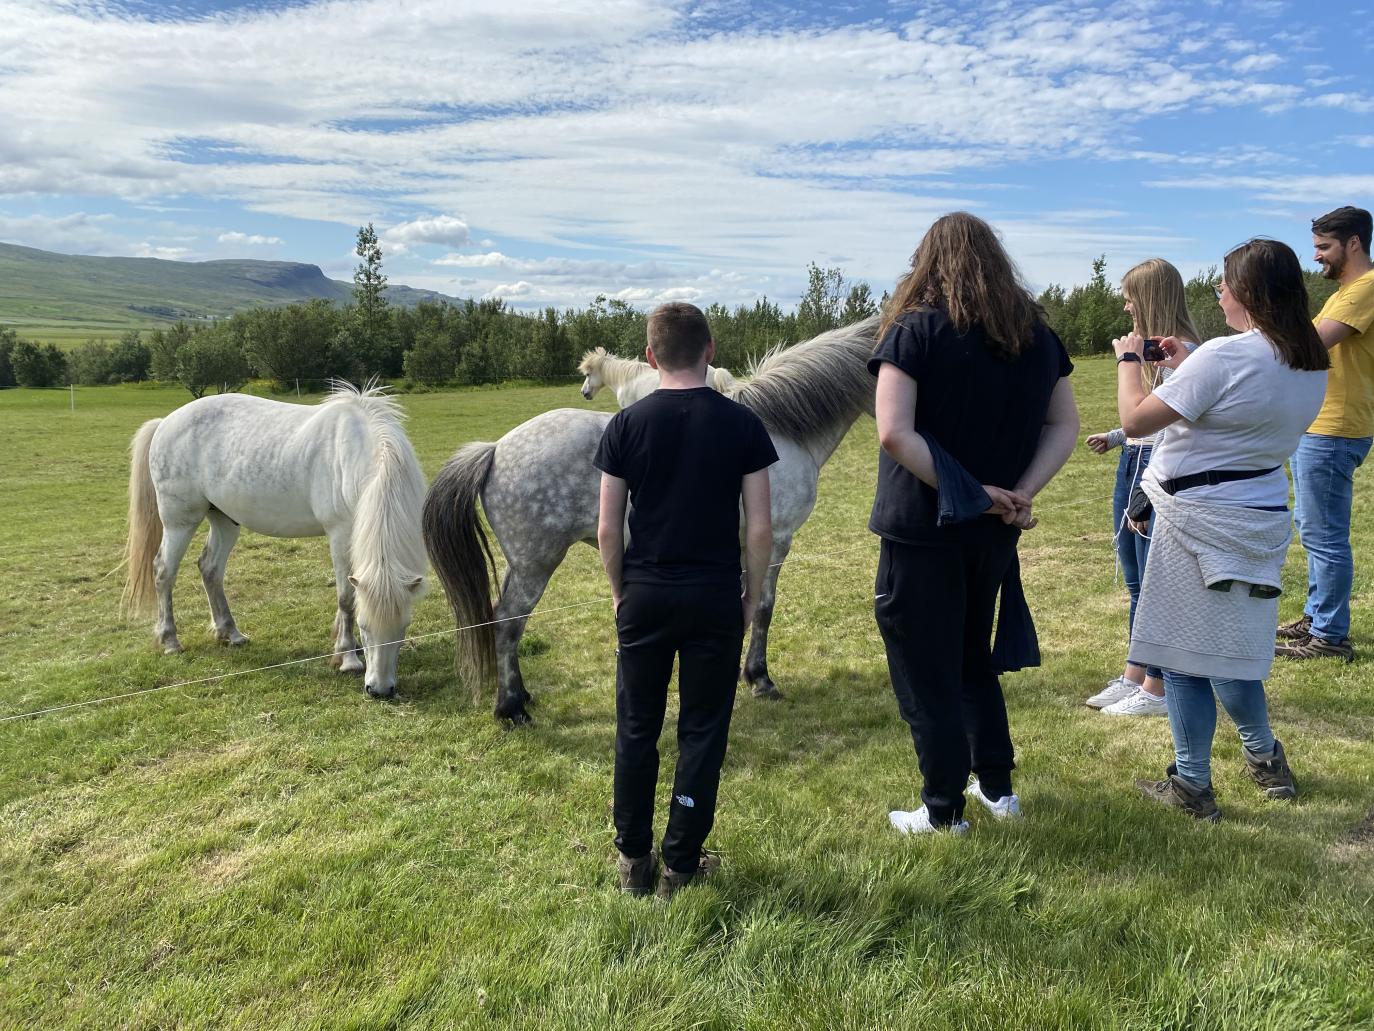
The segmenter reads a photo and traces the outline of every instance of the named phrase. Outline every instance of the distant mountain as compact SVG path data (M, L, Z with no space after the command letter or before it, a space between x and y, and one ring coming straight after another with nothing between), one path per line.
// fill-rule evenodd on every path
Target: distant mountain
M251 260L188 262L143 258L66 255L0 242L0 322L62 323L66 322L144 325L160 321L211 319L259 306L276 306L322 298L342 303L352 299L352 284L327 278L318 266L291 262ZM387 288L387 298L394 304L412 306L424 300L453 298L396 284Z

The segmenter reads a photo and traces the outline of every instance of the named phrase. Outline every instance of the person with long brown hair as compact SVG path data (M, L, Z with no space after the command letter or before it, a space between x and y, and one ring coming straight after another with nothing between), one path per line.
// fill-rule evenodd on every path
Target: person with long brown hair
M1122 278L1121 290L1136 333L1148 339L1174 338L1183 344L1177 354L1160 361L1143 362L1140 368L1142 386L1147 394L1171 374L1173 370L1198 344L1199 335L1187 307L1183 280L1177 269L1163 258L1150 258L1129 269ZM1137 533L1126 516L1129 499L1148 466L1158 435L1130 437L1119 427L1104 434L1090 434L1084 443L1096 453L1103 454L1115 447L1121 446L1113 498L1113 541L1129 598L1128 636L1133 623L1149 546L1148 527ZM1084 703L1111 716L1163 716L1167 714L1161 670L1133 661L1129 655L1123 673Z
M1281 571L1292 534L1284 467L1323 401L1330 359L1307 313L1307 296L1300 265L1292 249L1277 241L1254 238L1226 254L1218 300L1234 335L1208 341L1167 381L1145 395L1137 372L1145 341L1134 332L1113 342L1118 358L1118 408L1124 430L1133 436L1162 432L1141 488L1153 507L1152 545L1132 634L1131 655L1163 669L1175 759L1163 780L1137 780L1137 787L1149 798L1210 822L1220 818L1211 781L1211 752L1218 697L1239 729L1247 771L1268 798L1296 798L1297 785L1283 748L1270 727L1263 683L1272 665ZM1176 352L1179 341L1168 339L1164 349Z
M1066 461L1076 443L1079 422L1068 375L1073 365L989 225L971 214L959 212L940 217L927 231L883 312L878 345L868 367L877 377L876 412L881 451L870 529L882 538L875 590L875 612L899 709L910 728L924 784L918 810L890 812L890 823L901 832L962 831L966 793L999 819L1021 814L1011 783L1014 755L998 673L1039 663L1034 634L1020 591L1016 549L1020 532L1035 525L1032 500ZM999 590L1002 598L996 659L991 639Z

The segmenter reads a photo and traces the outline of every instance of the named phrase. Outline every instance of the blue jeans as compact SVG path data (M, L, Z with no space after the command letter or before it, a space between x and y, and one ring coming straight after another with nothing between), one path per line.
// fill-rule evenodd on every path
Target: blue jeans
M1304 613L1312 619L1312 635L1331 641L1344 641L1350 634L1350 598L1354 571L1350 534L1354 474L1370 450L1371 438L1346 438L1306 433L1290 461L1295 497L1295 521L1308 561L1308 591Z
M1235 723L1244 746L1253 753L1267 756L1273 751L1275 741L1269 722L1263 682L1258 680L1214 679L1166 670L1164 676L1169 721L1175 748L1175 762L1179 775L1196 784L1207 785L1211 783L1210 762L1216 723L1216 698L1220 699L1228 714Z
M1133 488L1138 485L1151 457L1152 446L1126 444L1122 446L1117 472L1113 500L1114 535L1118 557L1129 596L1128 636L1132 629L1149 548L1149 539L1132 531L1126 524L1125 514ZM1147 667L1147 676L1160 677L1161 671L1155 667Z

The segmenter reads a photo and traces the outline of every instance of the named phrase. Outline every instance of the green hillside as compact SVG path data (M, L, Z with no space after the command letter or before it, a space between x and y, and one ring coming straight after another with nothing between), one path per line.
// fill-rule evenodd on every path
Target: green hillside
M12 325L24 336L66 341L185 320L212 319L255 307L281 305L323 297L343 303L351 299L351 284L330 279L315 265L279 261L237 260L186 262L147 258L103 257L61 254L0 242L0 324ZM387 292L392 303L411 305L443 295L394 285Z

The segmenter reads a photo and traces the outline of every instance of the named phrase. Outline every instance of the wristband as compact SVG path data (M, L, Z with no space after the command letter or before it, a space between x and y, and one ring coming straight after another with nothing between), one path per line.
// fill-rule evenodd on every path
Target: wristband
M1124 362L1129 362L1142 363L1142 359L1141 355L1135 352L1125 352L1116 359L1118 365Z

